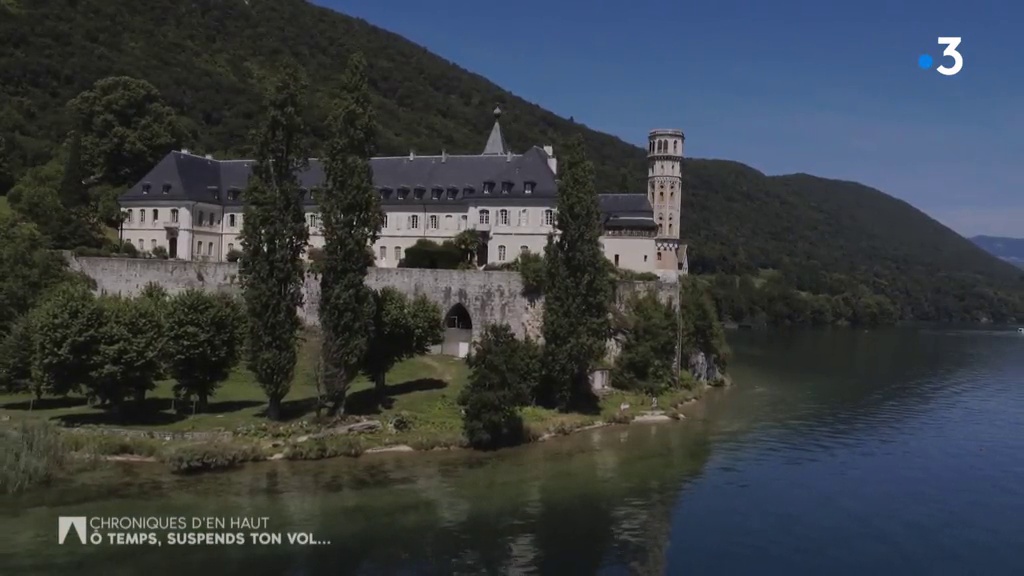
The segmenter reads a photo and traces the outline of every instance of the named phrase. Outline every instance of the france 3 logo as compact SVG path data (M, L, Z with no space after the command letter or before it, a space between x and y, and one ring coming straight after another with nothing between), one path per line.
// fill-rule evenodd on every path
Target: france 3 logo
M962 54L958 51L962 38L960 37L938 37L938 44L945 47L942 53L942 58L952 58L952 66L947 66L943 64L935 68L936 71L945 76L953 76L957 74L962 70L964 62ZM928 70L932 68L935 63L933 57L927 53L921 55L918 59L918 64L921 69Z

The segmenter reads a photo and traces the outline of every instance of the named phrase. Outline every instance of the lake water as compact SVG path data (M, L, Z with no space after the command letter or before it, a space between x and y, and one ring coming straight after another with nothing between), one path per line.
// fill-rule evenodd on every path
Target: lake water
M379 455L314 463L265 463L236 472L189 478L170 477L144 465L124 465L108 485L67 486L0 501L0 574L157 575L520 574L985 574L1024 574L1024 338L1011 331L904 329L897 330L733 334L735 387L715 393L694 407L682 423L611 427L495 454L455 453ZM310 531L323 545L128 546L56 544L57 516L268 517L269 532Z

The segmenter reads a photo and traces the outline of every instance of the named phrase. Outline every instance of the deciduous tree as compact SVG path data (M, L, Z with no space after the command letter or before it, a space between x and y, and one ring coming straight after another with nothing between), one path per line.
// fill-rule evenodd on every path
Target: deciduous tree
M600 242L602 230L599 205L594 186L593 167L587 159L582 138L577 136L567 146L559 188L556 228L559 236L547 245L545 254L546 272L543 333L545 377L542 390L544 399L564 409L591 403L594 399L589 387L589 374L593 365L603 357L610 328L609 309L614 290Z
M430 347L441 342L443 338L443 327L441 323L441 313L438 307L421 295L411 300L395 289L388 287L374 292L374 309L373 324L363 365L364 372L374 382L377 393L384 395L387 373L399 361L428 352Z
M169 376L176 381L175 390L176 396L196 398L199 411L205 411L209 399L239 361L241 348L240 335L245 318L239 302L229 296L218 294L211 294L197 290L187 290L170 298L167 305L166 340L164 356Z
M342 408L349 385L358 374L367 351L369 336L373 328L374 306L372 291L365 284L367 268L373 266L373 255L366 249L376 241L383 222L383 213L373 183L370 161L376 146L376 127L366 75L366 63L360 53L351 58L342 86L343 96L330 123L330 135L325 162L325 185L318 198L321 214L325 244L319 268L321 290L318 315L322 332L321 376L329 405L328 412L332 415Z
M268 398L268 418L280 419L281 402L290 389L297 358L297 333L301 325L297 310L303 300L302 288L305 268L300 258L308 241L308 234L297 172L307 166L306 129L301 117L306 83L293 67L286 67L281 75L271 82L266 97L264 117L256 136L256 158L249 184L244 193L245 209L241 238L243 256L240 261L240 273L248 323L247 362Z

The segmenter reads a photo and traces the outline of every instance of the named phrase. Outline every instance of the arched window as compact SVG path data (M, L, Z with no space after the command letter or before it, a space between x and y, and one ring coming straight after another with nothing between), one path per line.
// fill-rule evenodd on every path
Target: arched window
M388 214L385 213L383 216L382 225L382 229L386 229L388 226Z
M204 220L204 216L205 216L203 211L199 211L198 213L198 217L197 224L199 225L203 225Z
M159 212L157 209L153 209L152 212L152 222L154 222L154 223L158 221Z
M555 218L554 211L549 209L544 211L544 224L547 226L553 226L555 222Z
M394 252L395 259L396 263L400 261L402 256L402 251L401 247L395 247Z
M529 253L529 249L528 246L524 245L523 244L520 248L520 254L523 255Z
M665 194L664 196L664 191L663 191L659 193L659 202L664 202Z
M387 253L387 249L384 245L379 248L379 259L382 261L386 260Z
M485 209L479 211L479 224L489 224L489 211Z
M146 213L145 209L140 209L139 213L140 219L140 223L145 223L146 219Z
M508 210L502 208L499 212L499 224L503 226L509 226L509 217Z
M196 251L197 255L201 255L202 251L203 242L201 241L197 241L197 247Z
M658 261L661 261L662 259L662 254L659 250L659 252L657 252L657 256L656 257Z
M673 224L670 222L668 225L668 234L671 236L673 232Z
M520 209L518 226L529 226L529 213L528 209Z
M126 213L126 219L129 223L133 223L134 219L133 209L128 209Z
M503 245L499 245L498 250L498 260L501 261L505 261L506 257L506 247Z
M453 224L454 220L452 215L446 215L444 221L445 219L444 227L446 230L450 230L453 228Z
M418 215L411 215L409 218L409 228L412 229L418 229L419 227L419 220Z
M468 216L466 215L461 215L460 219L459 228L461 230L466 229L468 225Z
M438 229L439 225L438 226L439 221L438 217L435 215L431 215L429 218L429 228L432 229Z

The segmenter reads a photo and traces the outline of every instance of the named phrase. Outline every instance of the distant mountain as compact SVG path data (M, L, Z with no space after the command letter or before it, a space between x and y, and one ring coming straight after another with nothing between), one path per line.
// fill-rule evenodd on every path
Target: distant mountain
M971 238L972 242L994 256L1024 268L1024 239L1019 238L999 237L979 235Z
M252 154L248 136L259 113L261 79L287 58L299 63L310 80L309 102L305 111L316 144L324 141L323 120L332 109L347 57L357 49L365 54L380 130L380 154L479 153L483 148L496 103L505 111L502 121L508 143L518 152L534 145L554 144L556 157L567 137L581 132L595 168L598 191L647 192L646 150L543 109L399 36L362 21L301 0L27 0L0 3L0 136L5 138L13 178L50 160L72 126L65 103L103 77L125 75L147 80L159 89L167 103L187 119L195 135L187 148L224 158ZM683 213L677 229L688 246L692 273L755 277L768 269L779 271L789 287L801 293L831 296L868 293L885 296L905 319L936 320L1024 317L1024 275L905 202L860 184L805 175L768 176L738 162L687 158L684 165Z

